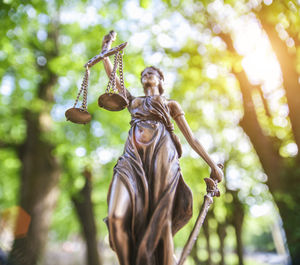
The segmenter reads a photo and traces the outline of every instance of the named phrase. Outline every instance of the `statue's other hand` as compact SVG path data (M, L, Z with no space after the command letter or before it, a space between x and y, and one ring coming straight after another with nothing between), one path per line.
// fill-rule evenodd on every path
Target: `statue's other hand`
M102 51L110 49L112 42L116 40L117 33L112 30L113 31L108 32L110 33L108 34L103 37L102 46Z
M222 169L223 169L223 165L222 164L218 164L218 166L212 168L211 171L210 178L211 178L216 181L219 182L221 182L224 176Z

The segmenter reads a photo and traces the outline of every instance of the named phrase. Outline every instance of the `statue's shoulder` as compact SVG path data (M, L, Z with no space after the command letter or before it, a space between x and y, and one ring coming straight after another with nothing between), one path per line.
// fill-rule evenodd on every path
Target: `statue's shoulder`
M153 95L155 96L151 96L153 100L160 101L161 102L165 102L166 100L166 98L164 96L160 95Z
M168 99L168 101L167 105L169 109L171 117L174 119L176 119L178 116L183 115L184 115L184 111L182 110L181 106L177 101L172 99Z
M145 97L134 97L130 100L129 107L130 108L135 108L137 107L143 102L144 98Z

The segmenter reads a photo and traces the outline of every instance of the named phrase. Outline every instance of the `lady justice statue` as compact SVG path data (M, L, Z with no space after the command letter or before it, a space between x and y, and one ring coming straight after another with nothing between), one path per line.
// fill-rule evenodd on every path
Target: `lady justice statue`
M127 108L131 116L130 129L123 153L114 168L113 176L108 194L108 214L107 221L111 248L116 252L120 265L174 265L173 235L188 222L192 215L192 194L189 188L185 183L182 176L179 161L182 152L179 139L173 132L174 127L171 120L173 119L190 145L204 160L211 168L211 181L215 183L220 182L223 177L222 170L216 165L200 143L194 136L185 118L184 112L178 102L163 97L163 85L164 77L162 72L158 68L151 66L144 69L141 74L141 82L146 96L134 97L126 88L124 92L123 77L114 81L119 93L124 94L128 102ZM116 35L113 31L104 37L102 45L102 52L109 50L112 42ZM111 77L115 70L108 56L102 58L107 75Z
M201 144L194 136L186 120L182 109L177 101L166 99L163 95L163 84L164 78L163 73L157 68L152 66L144 69L141 74L141 82L146 96L136 97L125 91L129 103L127 108L131 115L130 129L123 153L114 168L114 172L108 195L108 225L111 248L117 253L120 265L174 265L173 238L174 234L188 222L192 215L192 194L182 178L179 162L179 158L182 152L179 140L173 131L172 118L175 122L192 148L200 155L211 168L211 177L218 182L222 180L223 175L222 171L212 160ZM113 68L109 57L105 57L103 61L106 72L110 78ZM103 49L109 49L113 37L111 32L103 38ZM117 80L117 88L121 92L120 80Z

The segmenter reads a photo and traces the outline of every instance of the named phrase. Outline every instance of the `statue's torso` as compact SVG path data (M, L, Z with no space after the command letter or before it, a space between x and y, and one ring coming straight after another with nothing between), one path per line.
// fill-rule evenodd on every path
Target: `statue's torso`
M155 102L160 104L157 105L163 109L167 110L167 100L161 96L157 95L148 97L150 96L137 97L133 99L128 107L128 109L131 114L132 120L131 122L133 133L135 136L135 143L139 146L150 143L159 131L161 126L164 126L159 118L157 114L157 108L151 105Z

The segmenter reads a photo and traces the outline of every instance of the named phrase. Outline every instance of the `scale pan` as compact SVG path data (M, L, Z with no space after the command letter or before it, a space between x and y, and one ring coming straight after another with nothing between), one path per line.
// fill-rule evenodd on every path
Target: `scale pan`
M98 99L98 103L99 107L105 108L106 110L113 111L118 111L123 110L126 106L127 108L128 103L127 99L123 96L119 94L115 93L103 93Z
M85 124L89 122L90 122L91 118L92 118L90 113L87 111L83 109L79 108L69 108L65 113L66 119L74 123L81 124Z

